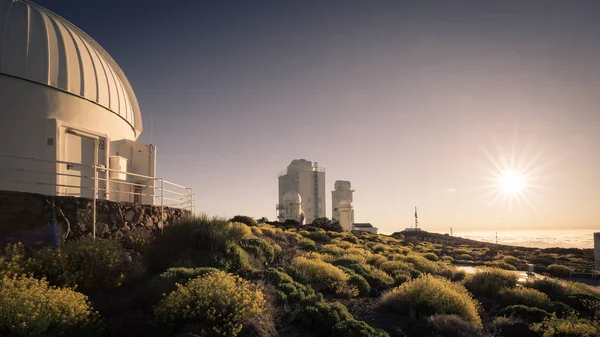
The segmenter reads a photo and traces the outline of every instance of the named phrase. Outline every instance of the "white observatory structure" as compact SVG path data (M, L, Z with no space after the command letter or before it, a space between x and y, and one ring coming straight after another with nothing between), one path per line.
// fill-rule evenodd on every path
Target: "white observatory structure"
M352 205L351 201L345 200L341 200L338 204L337 208L339 213L339 222L344 230L350 231L354 229L354 219Z
M94 190L100 191L98 197L118 201L132 201L150 204L154 202L152 195L156 166L156 150L154 146L135 142L143 130L141 111L132 87L122 70L106 51L88 35L71 23L48 10L28 1L0 0L0 132L2 139L0 146L0 190L30 192L48 195L62 195L91 198ZM98 165L123 172L112 172L97 170ZM95 181L99 187L92 187Z
M351 183L348 181L337 180L334 184L334 189L332 192L332 220L340 220L340 213L338 209L338 204L339 206L340 201L347 201L351 203L353 202L353 194L354 190L351 189ZM352 215L352 219L354 218Z
M594 249L595 267L596 271L600 271L600 232L596 232L595 234L594 232Z
M290 191L286 193L283 197L283 210L282 214L283 218L283 221L288 220L292 220L296 221L301 224L304 224L304 213L302 207L302 199L299 193Z
M285 220L283 211L285 206L283 198L289 192L296 192L301 196L302 208L306 216L305 223L311 223L315 218L325 217L325 204L326 200L325 191L325 170L318 166L317 162L313 163L304 159L296 159L291 162L285 171L279 174L279 203L277 204L278 218L281 222Z

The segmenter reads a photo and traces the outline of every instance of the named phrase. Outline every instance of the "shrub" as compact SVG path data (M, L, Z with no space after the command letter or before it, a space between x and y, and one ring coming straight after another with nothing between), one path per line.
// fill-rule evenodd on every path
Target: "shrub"
M103 329L103 325L98 313L93 310L86 296L70 289L64 289L52 287L44 280L38 280L31 277L14 275L10 276L0 276L0 335L19 336L101 336Z
M381 301L382 305L393 311L401 313L409 313L411 318L414 319L421 315L446 314L455 314L481 328L481 320L478 314L478 303L471 296L463 286L453 283L448 280L427 274L415 279L407 282L383 295Z
M303 238L299 240L298 244L299 248L300 248L307 251L316 251L316 245L314 241L308 238Z
M310 232L304 236L316 242L323 243L329 243L333 240L332 239L326 232L322 231L317 231L313 232Z
M388 261L386 257L382 255L374 254L370 256L369 256L366 261L367 263L376 267L378 267L382 264Z
M389 261L384 263L378 268L393 276L397 274L410 274L411 270L412 270L411 266L407 263L403 261Z
M343 254L344 250L336 245L334 244L325 244L321 246L321 251L332 255L339 255Z
M229 218L229 222L236 222L245 224L247 226L252 227L257 226L258 223L257 220L253 219L252 217L240 215L237 215L230 219Z
M301 256L295 258L292 262L292 267L296 276L304 282L312 283L322 285L331 291L336 294L341 294L344 290L349 277L341 270L333 265L323 261L311 259Z
M484 296L492 298L502 289L514 287L517 283L517 277L512 273L495 268L482 268L476 272L466 277L464 281L464 286L473 294L477 296Z
M456 260L468 261L472 261L474 260L472 256L468 254L461 254L459 255L455 256Z
M0 258L0 277L3 275L7 275L11 276L14 274L21 274L24 272L23 265L25 261L25 251L23 245L19 244L8 244L4 249L4 253Z
M504 270L515 271L517 270L517 268L511 264L499 261L496 261L492 263L493 268L494 267L496 267Z
M128 276L132 270L128 268L130 259L123 247L117 241L97 238L94 242L91 238L84 238L64 245L59 252L50 248L41 252L42 254L52 252L53 258L40 260L36 262L30 262L30 266L35 264L38 269L34 270L35 274L47 277L52 284L61 285L76 286L84 292L109 291L118 288ZM59 262L62 266L64 274L60 274ZM40 257L40 253L33 257Z
M54 285L68 285L64 263L68 263L68 259L64 255L61 250L55 247L45 247L43 248L32 252L31 256L26 263L26 268L27 272L31 272L37 279L44 277Z
M481 328L476 326L472 323L465 320L457 315L440 315L439 314L428 317L427 324L431 334L435 336L452 337L488 337Z
M149 297L149 301L158 300L163 295L165 295L177 289L177 284L181 284L184 285L191 279L211 273L217 272L219 269L211 268L186 268L179 267L175 268L170 268L159 275L151 279L147 287L147 291L145 296Z
M429 252L424 254L422 256L431 261L438 261L439 259L437 255L433 253Z
M230 222L218 217L210 218L205 215L197 217L187 218L165 228L163 234L157 238L153 246L153 249L149 251L150 264L155 271L161 271L165 269L175 260L191 260L197 265L204 265L211 264L211 260L214 260L214 256L222 254L227 249L231 250L231 244L235 244L239 245L242 241L251 237L252 233L249 227L239 222Z
M227 271L231 272L238 273L248 268L249 262L247 253L238 245L232 242L228 242L224 249L224 253L220 256L216 258L216 266Z
M254 288L251 283L233 275L224 272L218 271L191 280L185 286L179 285L177 289L162 300L153 311L158 321L179 326L187 324L200 325L203 329L203 335L210 334L218 334L224 336L236 336L247 322L263 312L266 304L262 292Z
M455 260L450 256L445 256L441 257L442 261L446 262L447 263L451 263Z
M547 269L548 273L553 276L562 277L569 277L571 272L573 271L572 269L566 266L558 264L552 264L547 267Z
M324 301L320 301L314 304L304 307L297 316L298 324L305 329L314 333L315 337L343 336L354 337L364 337L373 336L384 337L389 335L378 329L374 329L361 321L356 321L343 304L337 302L329 303Z
M515 267L521 264L521 260L513 256L505 256L503 259L504 262L509 264L515 266Z
M267 241L263 239L257 238L251 238L243 241L242 246L245 250L249 252L253 255L258 258L263 262L272 263L275 257L275 251L273 246ZM257 228L256 226L251 228Z
M587 320L574 318L572 317L564 319L553 317L545 319L543 322L532 325L532 330L545 337L595 337L600 335L600 329L597 323Z
M292 304L303 303L314 303L322 299L322 295L316 293L312 287L302 284L293 280L293 278L281 270L269 268L265 271L265 279L276 287L276 291L279 302Z
M504 306L517 305L523 305L531 307L543 308L550 308L550 301L549 297L545 294L541 292L534 289L518 286L520 287L509 288L505 288L499 291L497 296L499 300Z
M543 321L547 317L552 315L548 312L538 308L522 305L512 305L500 310L499 314L503 316L516 318L521 319L529 323L534 323Z
M401 258L401 260L412 264L416 270L425 273L430 273L435 274L438 270L438 265L435 263L427 259L420 255L414 254L410 254Z
M387 289L395 283L395 279L383 271L374 267L368 268L369 274L366 278L368 280L372 287L379 289Z

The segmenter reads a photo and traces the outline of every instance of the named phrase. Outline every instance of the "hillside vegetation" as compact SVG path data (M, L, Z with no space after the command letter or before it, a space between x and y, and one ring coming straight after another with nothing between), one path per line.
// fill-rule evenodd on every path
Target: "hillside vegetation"
M336 224L324 219L317 219L313 225L302 226L292 223L260 223L249 217L237 216L229 220L203 216L184 220L165 229L162 235L139 235L118 241L84 238L36 250L17 245L7 246L0 255L0 336L265 336L335 336L339 337L398 336L432 337L437 336L600 336L600 293L585 284L546 278L519 284L514 272L536 257L547 273L565 274L559 254L523 249L493 251L489 247L448 240L420 240L397 233L391 236L357 232L345 232ZM486 266L481 272L468 275L454 267L457 262ZM579 259L582 266L589 261L573 251L568 258Z

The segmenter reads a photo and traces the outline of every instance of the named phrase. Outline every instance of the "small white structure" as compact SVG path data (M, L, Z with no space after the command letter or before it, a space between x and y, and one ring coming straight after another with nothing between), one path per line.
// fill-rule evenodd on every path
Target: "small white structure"
M338 205L342 200L346 200L352 203L353 201L353 194L354 190L351 189L351 183L348 181L337 180L334 184L334 189L332 192L332 220L340 220L340 213L338 209Z
M283 221L288 220L292 220L296 221L301 224L304 224L304 213L302 207L302 198L299 193L291 191L286 193L283 197L283 210L282 215Z
M343 229L350 231L353 229L353 214L352 203L347 200L341 200L338 204L337 208L339 212L339 222Z
M594 232L594 251L595 265L595 269L598 271L600 271L600 232L596 232L595 234Z
M91 198L94 190L100 191L97 197L120 201L134 201L150 204L154 203L153 191L156 166L156 148L152 145L136 142L142 131L142 116L134 91L122 70L106 51L88 35L66 20L46 9L28 1L0 0L0 133L2 137L0 144L0 189L54 195L64 195ZM128 173L108 174L108 170L100 170L95 189L94 184L95 166L124 170Z
M306 223L311 223L315 218L325 217L325 207L326 203L325 188L325 170L318 166L317 162L313 163L304 159L296 159L291 162L285 171L279 174L279 203L277 204L278 216L278 221L284 221L283 207L284 208L283 198L286 193L291 191L299 193L303 202L303 210L306 215Z
M353 230L363 231L372 233L377 234L378 230L378 228L374 227L372 224L368 223L354 223L353 226Z

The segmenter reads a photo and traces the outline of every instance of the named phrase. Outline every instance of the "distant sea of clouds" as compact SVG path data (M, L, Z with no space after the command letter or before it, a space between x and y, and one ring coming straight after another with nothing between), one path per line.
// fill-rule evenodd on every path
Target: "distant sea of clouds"
M486 242L496 242L496 232L498 237L498 243L501 244L530 247L541 248L557 247L564 248L593 248L593 232L600 232L600 229L594 230L531 230L501 231L466 231L462 232L454 231L454 236L462 237L474 240Z

